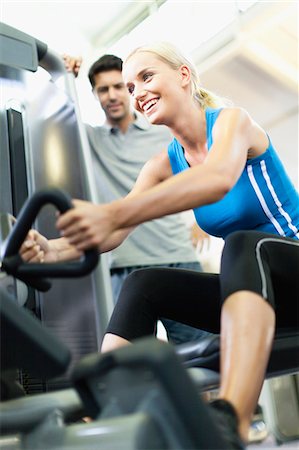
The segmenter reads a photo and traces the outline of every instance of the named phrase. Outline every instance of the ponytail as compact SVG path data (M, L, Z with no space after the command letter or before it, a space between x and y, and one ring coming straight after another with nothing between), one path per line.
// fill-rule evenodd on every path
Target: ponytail
M216 108L224 106L227 102L221 97L218 96L214 93L206 89L201 86L197 86L197 91L196 89L193 95L194 98L200 105L204 110L208 108Z

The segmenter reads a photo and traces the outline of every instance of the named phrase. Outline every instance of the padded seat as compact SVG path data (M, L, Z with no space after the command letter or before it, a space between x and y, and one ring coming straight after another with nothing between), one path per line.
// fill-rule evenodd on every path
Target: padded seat
M180 345L176 347L176 351L186 368L192 368L191 373L196 382L203 383L204 388L209 388L209 379L211 382L211 388L215 388L219 377L220 355L220 335L211 335L203 339ZM297 373L299 372L299 328L289 328L287 329L278 329L276 332L272 350L269 361L266 374L266 378L270 378L283 375ZM202 368L201 375L197 374L194 368Z

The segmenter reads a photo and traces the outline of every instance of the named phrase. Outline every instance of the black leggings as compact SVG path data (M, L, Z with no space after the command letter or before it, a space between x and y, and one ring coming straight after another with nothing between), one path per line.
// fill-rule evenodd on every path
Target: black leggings
M215 333L220 333L220 316L222 304L228 296L238 291L246 290L260 294L267 301L272 305L276 312L276 327L281 328L299 326L299 241L270 234L253 231L239 231L229 235L226 240L222 255L220 274L201 273L183 269L151 268L138 270L129 275L124 284L106 332L113 333L130 341L143 336L154 334L156 322L161 318L167 318Z

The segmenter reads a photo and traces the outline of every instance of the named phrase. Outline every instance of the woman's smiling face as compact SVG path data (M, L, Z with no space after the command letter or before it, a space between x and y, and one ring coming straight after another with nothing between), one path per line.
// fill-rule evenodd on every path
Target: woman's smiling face
M152 53L147 51L142 51L133 54L125 63L123 69L123 78L133 101L134 108L143 113L152 124L168 124L169 120L177 113L178 103L180 96L180 89L182 86L182 75L181 70L175 70Z

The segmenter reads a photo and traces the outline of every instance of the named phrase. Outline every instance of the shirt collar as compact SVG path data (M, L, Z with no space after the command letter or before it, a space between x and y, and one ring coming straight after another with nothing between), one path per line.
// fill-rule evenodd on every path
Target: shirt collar
M141 113L137 111L134 113L136 118L134 122L133 123L134 126L143 130L147 130L149 129L151 125L144 115Z
M150 124L146 118L140 112L136 111L134 111L135 121L130 125L145 131L149 129L150 128ZM117 127L114 127L106 121L103 125L103 129L104 128L109 132L113 134L116 130L117 132Z

